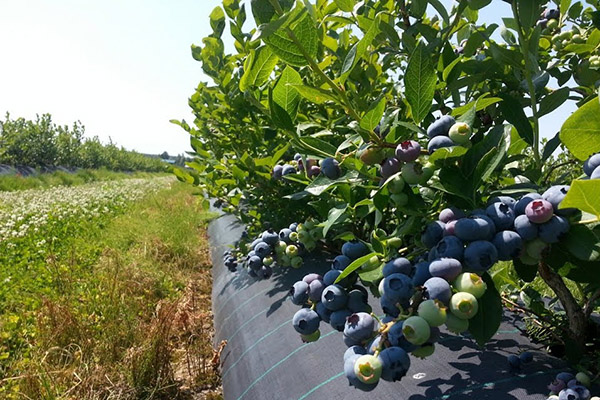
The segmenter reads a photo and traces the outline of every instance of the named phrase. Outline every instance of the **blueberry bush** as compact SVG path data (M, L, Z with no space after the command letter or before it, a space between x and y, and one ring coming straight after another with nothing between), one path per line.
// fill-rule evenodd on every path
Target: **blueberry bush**
M380 379L398 380L409 370L410 356L430 357L442 324L455 333L468 332L482 345L494 335L501 321L503 305L522 312L550 333L547 339L576 350L568 354L591 370L599 368L582 355L598 352L598 332L590 317L600 300L600 107L597 91L600 81L600 5L597 0L523 1L459 0L449 9L438 0L318 0L314 1L268 0L226 0L209 15L213 33L192 47L192 54L212 83L200 83L188 102L195 116L194 123L174 121L190 134L195 160L176 173L180 179L194 184L249 226L237 255L225 254L230 270L249 262L260 264L259 250L274 254L259 236L266 228L285 236L292 221L308 221L293 228L320 228L312 240L327 251L339 254L326 275L309 274L291 289L291 301L303 307L294 317L294 326L306 342L318 339L320 322L327 322L342 332L349 350L344 357L346 375L353 386L371 391ZM556 117L556 110L569 101L578 107L554 132L540 132L540 121ZM479 11L489 6L505 14L495 24L478 22ZM381 319L371 315L366 288L379 298L386 316ZM226 54L222 36L227 25L237 53Z

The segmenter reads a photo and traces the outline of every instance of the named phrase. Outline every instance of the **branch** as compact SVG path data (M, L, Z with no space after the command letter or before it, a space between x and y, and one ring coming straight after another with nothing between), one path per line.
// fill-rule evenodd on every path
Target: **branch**
M594 303L599 300L600 300L600 288L599 287L594 293L587 302L584 308L584 313L587 319L590 317L594 309Z

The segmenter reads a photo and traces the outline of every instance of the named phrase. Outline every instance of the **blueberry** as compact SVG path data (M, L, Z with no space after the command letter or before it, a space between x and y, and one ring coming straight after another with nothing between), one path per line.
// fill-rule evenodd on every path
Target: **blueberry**
M262 259L268 255L272 252L270 245L264 242L262 242L258 244L257 245L254 249L255 254Z
M444 236L454 236L455 234L455 228L457 221L458 220L453 220L446 223L444 229Z
M255 255L255 256L250 257L248 260L248 265L252 271L257 272L263 266L262 259L258 256Z
M368 392L373 390L377 386L378 382L370 384L365 383L359 380L355 372L355 364L357 360L362 356L360 355L356 355L347 359L344 363L344 371L345 375L348 380L350 385L362 391Z
M280 240L279 235L278 233L271 229L268 230L262 233L262 240L269 245L272 246L276 245L279 241ZM254 250L256 251L256 247Z
M526 241L532 240L538 237L538 225L532 223L526 215L520 215L515 218L514 227L517 232L523 240L528 240Z
M569 388L562 390L559 394L559 400L580 400L581 398L578 392L570 388Z
M355 289L348 292L348 297L347 308L351 310L351 311L355 313L362 312L370 312L371 307L368 304L368 297L362 291Z
M375 353L380 347L382 336L378 335L370 341L366 346L367 354L375 354Z
M273 168L272 173L272 177L277 180L281 179L283 170L283 166L281 165L275 165Z
M437 136L429 140L427 147L429 154L433 154L437 149L444 148L456 146L456 142L455 144L449 137L445 136Z
M291 244L290 235L292 233L294 232L291 229L285 228L279 232L279 239L289 244L290 242Z
M445 223L465 217L465 215L463 211L459 209L454 207L449 207L451 208L446 208L441 211L439 215L439 220Z
M332 269L343 271L347 266L351 264L352 260L348 257L344 255L339 255L334 258L334 259L332 263Z
M546 222L552 218L554 212L552 204L546 200L542 199L543 200L535 200L531 202L526 206L525 210L525 214L529 220L533 223L540 224Z
M556 375L556 380L560 380L564 382L566 387L566 385L567 383L572 380L576 377L572 374L568 372L563 372Z
M392 274L385 278L384 284L384 288L385 296L393 300L409 299L412 295L414 291L414 287L412 283L412 279L406 275L400 273Z
M432 277L429 270L430 263L425 261L424 262L420 262L415 265L415 271L413 277L413 284L416 288L416 286L422 286L428 279Z
M559 393L560 392L564 389L566 388L566 384L564 381L560 380L555 380L549 384L548 389L555 393Z
M498 259L503 261L507 261L512 260L518 257L521 253L523 249L523 241L521 237L517 232L506 230L497 233L492 241L493 245L496 247L498 254Z
M512 228L515 217L514 211L510 206L502 202L498 202L494 203L487 207L486 213L492 220L497 230L504 230Z
M342 247L342 254L349 258L353 260L357 259L369 253L368 247L362 242L355 240L344 243Z
M354 355L362 355L367 354L367 350L362 346L355 346L357 345L349 347L345 352L344 355L344 361L345 361L349 358Z
M413 140L408 140L401 143L396 147L395 154L396 158L400 161L407 162L411 162L416 160L420 156L421 148L420 144Z
M600 166L594 170L590 176L590 179L600 179Z
M321 173L321 169L319 166L313 165L308 168L307 173L308 178L312 178L317 176Z
M376 326L374 318L369 314L364 312L358 312L360 313L355 313L349 316L346 320L344 331L344 335L357 341L363 342L370 338L372 335Z
M420 163L414 162L410 162L404 164L401 169L403 178L405 182L411 185L418 184L424 185L433 175L434 170L430 167L426 166L422 166Z
M432 249L442 238L444 233L444 229L445 225L442 221L435 221L428 224L425 229L421 237L421 240L426 247Z
M290 289L289 294L291 298L292 303L299 306L303 305L308 301L309 297L309 286L306 282L302 281L298 281L293 284L292 288Z
M558 243L561 237L569 231L569 223L567 219L560 216L555 215L547 222L539 225L539 237L543 242L548 243Z
M513 198L509 196L497 196L490 198L488 202L488 206L494 203L503 203L507 205L513 210L514 210L517 201Z
M271 267L266 265L264 265L256 272L257 274L257 276L263 279L268 279L272 276L273 272Z
M591 177L592 173L600 166L600 153L596 153L590 157L584 162L583 167L584 173L590 177Z
M495 233L495 228L492 221L487 217L480 215L476 215L466 218L462 218L457 221L454 228L455 235L460 239L467 242L486 239L493 235L493 230Z
M320 302L322 293L326 286L325 285L321 279L317 279L310 282L309 287L309 298L314 302Z
M331 312L330 317L330 325L339 332L343 332L345 325L346 320L352 313L349 309L342 309Z
M297 231L298 223L294 222L295 223L290 224L289 228L291 231L296 232Z
M533 360L533 353L529 352L530 351L526 351L522 353L519 356L520 359L523 364L528 364L532 362Z
M282 172L282 176L285 176L291 174L296 174L297 172L296 168L295 167L291 165L285 164L283 167Z
M319 316L321 320L327 323L330 323L330 319L332 312L332 311L327 309L321 302L317 302L319 303L316 303L315 310Z
M520 370L521 366L521 361L519 357L515 355L509 355L507 359L509 367L512 370Z
M560 11L557 9L552 9L546 8L542 14L542 18L545 19L549 20L552 19L558 20L560 17Z
M297 161L301 160L302 157L301 154L297 153L294 156L294 160Z
M453 258L459 260L463 260L464 248L464 244L460 239L455 236L444 236L432 251L435 254L436 258Z
M395 300L390 298L384 295L380 299L380 305L382 310L385 314L393 317L396 318L398 317L401 311L397 304L399 303Z
M578 396L579 394L581 400L589 400L591 396L590 392L585 386L581 385L576 385L569 388L571 389L578 393Z
M342 271L336 270L330 270L323 276L323 280L324 284L328 286L333 284L337 278L341 275Z
M425 287L428 299L435 299L440 301L446 305L448 305L452 296L452 292L449 283L445 280L441 278L437 277L432 277L425 282L423 286Z
M447 136L450 129L456 122L453 116L445 115L435 121L429 126L427 130L427 134L429 138L433 138L437 136Z
M464 255L464 265L467 270L473 272L481 272L489 270L498 260L498 252L495 246L490 241L476 241L471 243L466 247Z
M394 157L389 157L384 160L381 164L381 176L385 179L389 178L390 177L400 171L401 166L399 160Z
M560 215L567 216L571 215L578 211L573 208L559 209L559 205L566 196L570 186L566 185L558 185L550 187L547 191L542 194L543 199L547 200L552 206L555 213Z
M262 238L258 238L256 239L250 244L250 248L253 249L258 245L258 244L263 242Z
M405 376L410 367L410 359L406 351L398 347L391 347L383 350L379 355L382 365L381 379L392 382L401 380L401 378Z
M525 195L516 203L516 204L514 208L515 214L516 216L520 215L525 214L525 209L528 204L534 200L537 200L542 199L541 195L537 193L530 193Z
M412 272L412 265L408 259L401 257L393 259L385 264L382 270L383 276L386 277L392 274L397 273L408 275Z
M347 294L343 287L339 285L334 284L326 287L322 293L321 300L327 308L333 311L339 310L345 307L347 302Z
M303 308L298 311L294 315L292 320L294 328L297 332L304 335L308 335L314 333L319 327L320 319L317 313L309 308Z
M434 277L439 277L444 279L447 281L453 281L462 271L462 267L461 263L457 259L451 258L442 258L431 262L429 269L430 274Z
M341 170L338 161L333 158L329 157L322 160L320 164L321 170L326 177L330 179L338 179L341 175Z

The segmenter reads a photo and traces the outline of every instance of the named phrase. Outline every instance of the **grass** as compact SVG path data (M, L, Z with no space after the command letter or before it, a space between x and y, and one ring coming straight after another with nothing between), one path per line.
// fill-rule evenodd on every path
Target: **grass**
M159 175L165 175L165 174L138 172L127 173L123 172L110 171L106 169L82 169L72 173L58 171L51 173L45 173L28 176L16 175L0 175L0 191L15 191L31 189L46 188L56 186L70 186L79 185L92 182L131 178L146 178Z
M41 267L58 271L51 291L29 294L42 300L36 309L27 311L22 318L0 319L0 338L10 341L15 334L27 338L26 344L11 352L0 370L0 398L16 399L186 399L202 391L205 399L220 399L219 352L212 347L211 275L205 227L212 216L201 209L201 201L190 186L176 182L168 189L149 196L102 226L87 221L73 236L62 237L60 248Z

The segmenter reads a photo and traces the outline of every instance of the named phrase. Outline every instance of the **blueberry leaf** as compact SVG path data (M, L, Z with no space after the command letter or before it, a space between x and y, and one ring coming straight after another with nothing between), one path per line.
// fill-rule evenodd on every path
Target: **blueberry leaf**
M487 285L487 289L483 296L478 300L479 304L478 312L469 322L469 331L479 345L482 346L492 338L498 330L502 319L503 309L501 298L490 276L487 273L482 276Z
M596 217L600 218L600 202L597 200L600 199L600 180L574 180L572 183L566 196L560 204L559 209L568 208L576 208L596 216Z
M600 104L597 96L589 101L571 115L562 126L560 136L562 142L574 156L581 160L585 160L593 153L600 151Z

